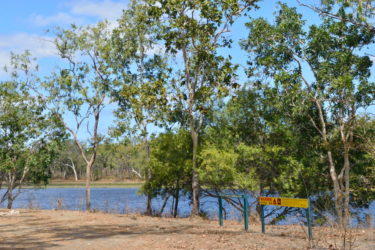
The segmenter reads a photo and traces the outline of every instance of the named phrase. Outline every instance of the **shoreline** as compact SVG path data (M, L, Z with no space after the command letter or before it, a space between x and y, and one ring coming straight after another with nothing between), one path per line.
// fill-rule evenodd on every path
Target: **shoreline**
M21 188L24 189L38 189L59 188L85 188L85 184L86 185L84 180L74 181L71 180L67 181L56 180L52 180L51 182L46 185L26 185ZM101 180L99 181L92 181L90 184L90 188L139 188L142 186L143 182L135 181L128 181L130 180L123 181Z

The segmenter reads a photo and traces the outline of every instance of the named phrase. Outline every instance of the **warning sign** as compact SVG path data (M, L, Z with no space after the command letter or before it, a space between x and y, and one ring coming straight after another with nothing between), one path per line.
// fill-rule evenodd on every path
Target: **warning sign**
M260 205L267 205L282 206L293 207L304 208L308 208L308 199L287 198L276 197L259 197L259 201Z

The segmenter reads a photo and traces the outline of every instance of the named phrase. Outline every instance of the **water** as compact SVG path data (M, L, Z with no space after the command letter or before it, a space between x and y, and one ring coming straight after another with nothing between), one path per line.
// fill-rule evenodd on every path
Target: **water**
M85 188L48 188L46 189L25 189L13 203L13 208L26 208L49 209L85 210ZM146 197L138 194L138 188L91 188L91 205L92 209L113 213L141 213L145 212ZM209 219L218 219L218 202L216 198L208 197L201 198L201 208L206 214ZM180 217L184 217L189 216L191 209L190 199L185 195L180 196L178 213ZM227 219L242 220L242 213L231 206L227 202L223 202L223 206L225 210ZM367 214L371 214L372 220L369 224L375 227L375 200L370 205L369 209L361 210L362 217ZM298 216L294 215L288 217L278 224L295 224L305 220L304 216ZM153 211L159 211L163 203L163 199L161 197L153 199ZM164 215L170 215L172 210L172 199L170 197L164 211ZM250 198L248 203L253 204L251 210L255 210L255 198ZM357 224L354 219L351 225L356 226ZM0 207L6 207L6 202L0 205ZM0 190L0 198L4 192L4 190ZM272 206L266 206L266 209L272 209ZM266 223L270 221L272 217L266 219Z
M50 209L56 209L60 208L70 210L85 210L85 188L48 188L46 189L25 189L16 199L13 203L13 208L27 208ZM105 212L118 213L141 213L145 212L146 197L138 194L138 188L91 188L91 208ZM208 197L202 198L202 208L207 214L208 218L217 218L218 207L216 198ZM178 213L180 217L185 217L189 215L191 210L190 199L186 196L180 195ZM240 219L241 213L232 208L227 204L223 204L227 211L227 219ZM161 197L153 199L152 203L154 211L160 211L164 201ZM172 198L170 198L164 210L164 215L170 214L172 209ZM5 207L7 203L3 203L0 207ZM5 191L0 190L0 196Z

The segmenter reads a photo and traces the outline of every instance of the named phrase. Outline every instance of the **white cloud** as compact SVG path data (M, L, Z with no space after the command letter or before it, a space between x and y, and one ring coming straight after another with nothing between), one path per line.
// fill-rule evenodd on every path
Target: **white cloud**
M96 0L80 0L76 1L73 1L67 4L68 10L64 12L60 12L56 14L51 16L47 16L35 14L30 17L30 22L37 26L44 26L55 25L62 26L68 24L80 24L91 23L87 18L91 17L98 18L100 20L106 19L112 21L117 19L121 16L123 9L127 8L127 1L119 2L115 2L111 0L104 0L100 1Z
M82 18L75 17L69 14L61 12L53 16L34 15L30 18L32 23L36 25L37 26L47 26L53 24L57 25L68 24L80 24L84 22Z
M19 53L25 50L30 50L34 56L39 57L56 56L57 54L56 50L52 42L53 38L45 36L41 36L33 34L21 33L9 35L0 35L0 52L5 52L9 53L12 52Z
M92 23L93 19L89 18L97 18L97 21L104 19L109 20L108 26L109 30L113 29L118 24L114 21L121 16L122 12L127 6L128 1L122 1L116 2L112 0L72 0L67 4L65 6L66 10L61 11L54 15L48 16L41 15L37 13L29 17L29 21L36 26L45 26L54 25L63 26L67 24L85 24ZM57 52L52 42L53 38L34 34L20 33L14 33L16 34L2 35L0 33L0 76L4 65L9 63L10 56L10 52L21 53L28 49L32 54L32 55L40 59L44 57L57 56Z
M104 19L108 19L113 20L118 18L121 16L123 9L127 8L127 3L121 2L114 2L110 0L98 1L92 1L85 0L81 1L73 2L71 12L72 14L79 15L97 17Z
M0 35L0 75L4 73L2 68L7 64L9 64L10 56L11 52L17 53L21 53L28 49L31 52L32 56L37 58L57 56L57 52L52 42L52 38L45 36L39 36L34 34L20 33L9 35Z

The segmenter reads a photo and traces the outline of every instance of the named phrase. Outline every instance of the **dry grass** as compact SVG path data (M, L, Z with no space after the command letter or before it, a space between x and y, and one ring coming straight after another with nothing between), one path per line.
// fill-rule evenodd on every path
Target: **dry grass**
M191 218L182 219L147 217L137 214L125 215L101 213L89 213L76 211L54 210L19 210L19 214L0 216L0 249L4 248L69 249L190 249L309 249L334 249L343 235L327 227L313 228L314 240L312 246L308 241L305 233L300 226L266 226L266 234L262 234L260 224L250 224L249 232L244 232L242 223L233 221L225 221L224 227L219 227L217 221L204 220L199 218L189 219ZM351 232L355 238L354 249L375 249L374 229L369 230L355 230ZM8 210L0 210L4 212Z

